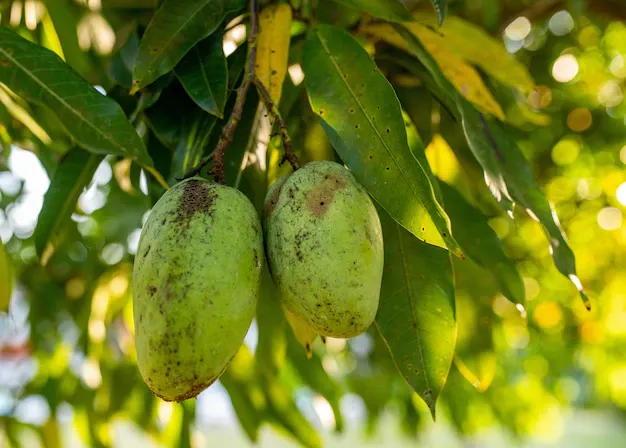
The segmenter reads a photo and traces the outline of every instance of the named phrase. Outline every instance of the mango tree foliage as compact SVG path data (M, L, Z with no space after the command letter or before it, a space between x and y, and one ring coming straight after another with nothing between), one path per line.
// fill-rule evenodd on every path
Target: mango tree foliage
M205 409L231 405L242 437L269 446L280 436L299 446L324 446L336 437L348 445L355 430L376 433L380 421L397 423L393 437L429 438L434 424L455 430L464 443L491 446L483 430L496 428L519 438L559 439L571 409L593 413L612 412L620 422L626 409L624 345L626 202L625 12L615 1L561 2L557 8L535 8L525 1L305 0L176 0L28 1L0 1L0 391L0 446L68 446L77 439L86 446L114 447L121 427L164 446L188 446L203 436L209 445L221 444ZM247 338L217 382L195 401L167 404L153 394L142 380L137 365L131 275L140 233L155 203L190 171L212 183L222 165L224 183L246 194L262 219L267 188L295 168L282 159L293 152L301 166L315 160L332 160L345 166L374 201L383 227L384 264L378 314L366 333L347 340L322 337L287 311L267 269L263 268L258 304ZM49 413L25 412L35 402Z

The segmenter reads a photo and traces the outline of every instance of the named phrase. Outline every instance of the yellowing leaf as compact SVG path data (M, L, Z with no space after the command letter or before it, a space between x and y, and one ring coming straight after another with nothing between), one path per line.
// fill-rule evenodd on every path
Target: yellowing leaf
M13 273L11 265L11 261L0 239L0 311L4 311L8 310L10 300L13 286Z
M445 76L465 98L487 112L502 120L505 118L502 108L492 95L475 68L453 53L448 49L446 44L437 33L424 26L417 23L406 23L405 27L413 34L417 36L437 63ZM384 41L405 51L410 52L407 44L395 31L390 25L382 24L376 24L366 27L366 33Z
M531 91L534 87L534 82L525 65L514 58L506 49L503 44L480 28L458 17L449 16L436 33L429 30L428 37L425 32L417 35L430 50L428 42L436 43L465 60L481 68L488 74L502 83L525 92ZM438 25L436 15L423 12L417 12L413 15L419 22L434 26Z
M292 15L291 7L287 4L271 5L261 11L259 18L259 30L257 38L256 75L268 91L272 100L277 104L280 102L282 87L287 71Z
M429 164L434 174L442 180L453 184L460 170L460 166L457 159L449 145L441 135L437 134L433 136L433 137L425 152Z

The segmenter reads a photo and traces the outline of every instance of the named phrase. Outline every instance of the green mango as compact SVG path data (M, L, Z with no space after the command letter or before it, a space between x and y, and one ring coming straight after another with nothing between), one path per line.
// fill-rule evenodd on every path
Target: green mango
M320 161L309 163L290 175L279 179L268 191L264 206L264 233L269 266L285 307L304 323L323 336L348 338L362 333L371 325L377 312L383 269L383 243L381 226L377 212L368 194L349 171L336 162Z
M194 397L218 379L240 347L252 321L256 306L264 257L261 224L256 210L244 194L233 188L212 183L200 178L192 178L179 183L164 194L153 208L142 231L133 269L133 305L138 366L145 382L155 394L167 401L180 401Z

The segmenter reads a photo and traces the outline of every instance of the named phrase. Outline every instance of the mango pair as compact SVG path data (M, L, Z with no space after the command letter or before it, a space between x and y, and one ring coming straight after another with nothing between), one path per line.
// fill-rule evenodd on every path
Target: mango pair
M155 205L142 231L133 272L133 299L136 343L139 369L145 382L155 394L168 401L180 401L194 397L218 379L240 347L254 316L264 258L263 235L271 274L280 292L283 305L304 323L323 336L352 337L364 332L373 321L377 311L383 264L382 232L376 210L367 193L344 167L334 162L312 162L276 182L268 191L265 203L263 230L256 211L248 199L238 190L197 178L188 179L169 189Z

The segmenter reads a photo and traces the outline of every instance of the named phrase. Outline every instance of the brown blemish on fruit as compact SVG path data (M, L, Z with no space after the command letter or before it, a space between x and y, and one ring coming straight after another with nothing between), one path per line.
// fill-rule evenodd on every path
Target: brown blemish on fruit
M333 175L327 175L322 183L310 191L307 196L307 207L312 214L317 217L323 216L333 200L335 192L346 187L345 181Z
M266 201L264 208L264 218L267 218L274 210L277 204L280 194L282 190L282 184L272 191L272 193L268 201Z
M217 194L208 190L206 182L193 179L186 183L180 201L180 205L176 221L182 224L186 228L188 228L192 217L198 212L204 213L211 216L213 207Z
M255 249L254 247L253 252L255 264L256 267L259 268L261 267L260 264L258 255L256 247Z

